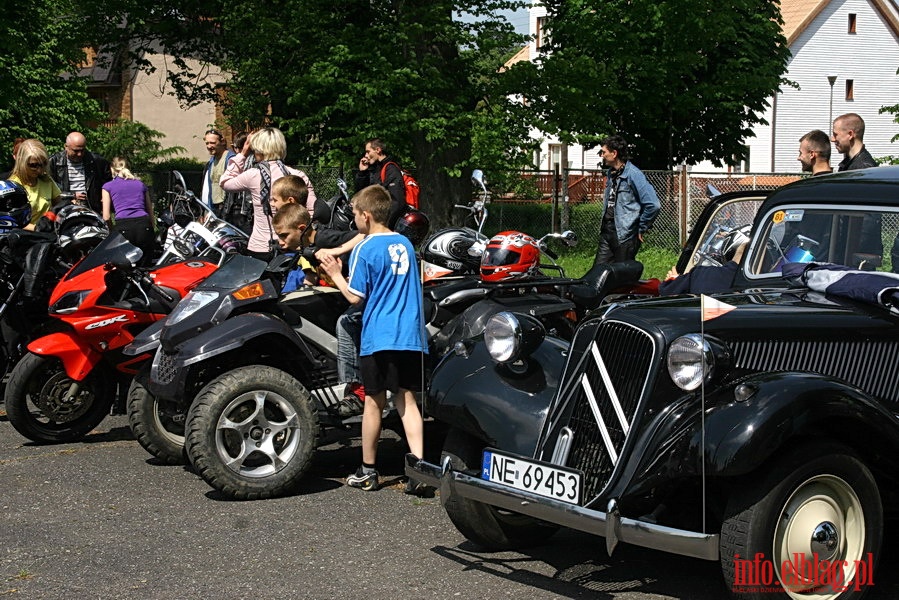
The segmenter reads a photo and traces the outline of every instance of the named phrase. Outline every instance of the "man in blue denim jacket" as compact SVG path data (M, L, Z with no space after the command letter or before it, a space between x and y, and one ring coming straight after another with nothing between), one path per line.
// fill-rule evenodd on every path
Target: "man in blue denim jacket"
M604 192L604 208L599 243L594 264L626 261L634 259L643 241L643 235L651 228L660 208L660 204L657 194L642 172L629 161L629 155L626 141L620 136L614 135L603 139L601 146L602 165L610 170Z

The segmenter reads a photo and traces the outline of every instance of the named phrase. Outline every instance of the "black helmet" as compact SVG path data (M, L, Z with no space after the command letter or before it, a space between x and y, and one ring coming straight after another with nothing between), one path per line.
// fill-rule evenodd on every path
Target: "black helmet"
M60 245L68 253L77 253L83 251L89 251L107 236L109 232L107 225L99 215L88 207L73 204L61 208L57 214L55 223Z
M458 275L480 273L481 251L469 252L479 241L478 233L468 228L449 228L437 232L427 240L422 249L422 256L423 260L443 269L447 269ZM486 237L480 241L486 244Z
M429 231L430 224L429 219L426 214L416 209L412 209L403 214L397 221L394 227L394 231L403 235L409 239L413 246L418 247L426 237Z
M31 221L31 207L25 189L18 183L8 180L0 180L0 232L7 231L14 228L23 228Z

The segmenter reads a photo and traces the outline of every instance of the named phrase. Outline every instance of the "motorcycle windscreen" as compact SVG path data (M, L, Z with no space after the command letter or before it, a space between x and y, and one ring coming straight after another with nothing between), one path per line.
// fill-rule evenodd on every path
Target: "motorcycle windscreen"
M267 266L267 263L248 256L236 254L230 257L226 262L201 283L197 289L228 291L242 287L261 278Z
M108 264L120 264L124 262L131 262L126 259L127 254L138 249L117 231L113 231L88 254L64 277L67 280L98 267Z

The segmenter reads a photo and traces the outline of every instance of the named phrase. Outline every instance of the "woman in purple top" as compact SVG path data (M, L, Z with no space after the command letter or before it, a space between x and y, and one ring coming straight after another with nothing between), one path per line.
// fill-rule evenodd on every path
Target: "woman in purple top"
M118 231L130 242L143 250L142 264L146 265L152 262L155 237L153 225L153 205L146 185L131 173L126 158L115 157L110 162L113 179L102 187L102 203L103 219L113 228ZM116 213L113 226L112 213Z

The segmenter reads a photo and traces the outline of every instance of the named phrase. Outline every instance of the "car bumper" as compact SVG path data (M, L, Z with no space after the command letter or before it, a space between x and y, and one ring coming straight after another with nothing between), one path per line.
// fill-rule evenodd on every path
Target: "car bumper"
M406 475L438 489L444 505L451 497L461 497L596 535L604 537L610 555L619 541L676 554L714 561L719 559L719 535L682 530L620 516L615 500L610 501L607 513L547 498L481 479L466 473L454 470L448 457L439 465L416 459L413 455L407 455Z

